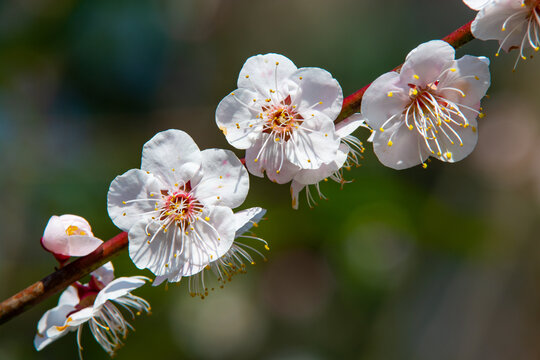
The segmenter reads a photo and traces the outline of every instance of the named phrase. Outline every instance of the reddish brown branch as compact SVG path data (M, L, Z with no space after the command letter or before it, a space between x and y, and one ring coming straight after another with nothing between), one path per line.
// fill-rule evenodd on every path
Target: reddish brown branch
M36 304L64 289L74 282L85 276L103 264L107 262L126 248L128 244L127 233L123 232L104 243L92 253L73 262L44 278L6 300L0 304L0 325ZM363 96L369 85L368 85L344 99L342 110L336 122L338 122L355 113L360 111L361 101ZM457 48L474 39L470 30L471 21L442 39ZM393 69L396 71L400 69L401 65Z
M128 243L126 232L122 232L104 243L94 251L88 255L78 259L35 283L4 301L0 305L0 325L36 304L64 289L68 286L96 269L103 264L109 261L127 247Z
M359 90L345 98L343 103L342 110L335 122L336 124L355 113L360 112L362 98L366 90L372 84L368 84ZM470 29L472 21L461 27L442 39L457 49L467 43L474 39ZM393 71L399 71L402 65L398 65Z

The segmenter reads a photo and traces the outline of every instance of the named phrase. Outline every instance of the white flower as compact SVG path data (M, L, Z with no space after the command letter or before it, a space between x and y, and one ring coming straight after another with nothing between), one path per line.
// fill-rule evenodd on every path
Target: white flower
M224 255L208 264L204 270L194 275L189 278L189 291L192 296L200 296L203 300L208 294L209 289L205 281L205 275L206 271L210 272L216 277L221 289L234 275L247 272L245 262L254 265L255 261L249 252L254 252L266 260L265 256L259 251L253 247L237 240L241 238L246 238L259 241L263 243L266 250L269 250L267 242L261 238L246 234L253 226L257 227L259 222L267 211L258 207L254 207L235 213L234 216L236 231L235 236L235 240L231 247ZM157 276L154 282L154 287L167 280L167 276Z
M540 0L464 0L465 3L474 10L479 10L479 12L471 25L471 32L477 38L483 40L498 40L500 45L496 55L497 57L502 48L507 52L515 48L519 50L519 56L517 57L515 67L520 58L526 61L524 50L529 46L536 51L540 51Z
M108 208L110 217L118 227L128 232L130 257L138 268L147 268L157 275L167 275L170 281L180 281L182 276L188 276L199 272L212 261L224 255L233 244L235 231L234 215L231 209L242 204L249 190L249 175L239 159L230 151L218 149L208 149L201 152L189 135L179 130L168 130L155 135L143 148L141 170L133 169L118 177L111 183L108 195Z
M73 256L85 256L100 246L103 241L93 236L90 225L83 217L67 214L59 216L52 216L47 223L41 242L42 246L48 251L54 254L57 259L62 262Z
M141 276L114 278L112 263L109 262L92 273L90 283L83 285L77 282L67 288L61 295L57 306L45 313L39 321L37 327L37 334L34 340L34 346L39 351L52 342L72 331L77 330L77 342L80 354L82 349L80 336L83 324L87 322L93 335L102 348L112 356L117 349L122 345L129 329L133 329L131 325L127 322L115 304L127 309L133 318L135 313L148 312L150 308L148 302L141 298L130 294L131 291L145 284L148 279Z
M232 146L241 149L246 149L246 166L252 174L262 177L265 170L269 179L278 183L290 182L300 169L316 169L333 161L339 148L340 140L335 131L333 122L341 111L343 97L341 87L331 74L320 68L298 68L286 57L277 54L256 55L247 60L240 72L237 89L222 100L216 109L216 122Z
M477 115L484 116L480 111L480 101L490 85L489 60L484 57L465 56L458 60L454 60L455 50L444 41L435 40L420 45L408 54L400 73L392 72L384 74L373 82L364 95L361 108L367 123L374 130L370 139L373 143L375 154L384 165L396 169L403 169L424 163L430 155L442 161L453 162L463 159L473 150L477 141Z
M335 158L331 163L323 164L317 169L304 169L299 171L295 176L291 184L292 207L297 210L299 204L298 199L299 192L305 188L306 190L306 198L309 206L315 202L308 185L314 185L320 198L325 198L320 189L319 182L323 180L327 181L329 179L336 181L342 185L350 181L344 180L342 169L346 167L349 171L352 165L358 166L361 159L364 148L362 142L350 134L365 123L362 115L358 113L351 116L336 125L336 135L340 138L341 142Z

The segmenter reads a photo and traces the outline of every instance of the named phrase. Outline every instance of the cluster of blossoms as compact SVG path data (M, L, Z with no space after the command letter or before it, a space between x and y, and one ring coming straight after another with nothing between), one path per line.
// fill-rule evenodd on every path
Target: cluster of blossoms
M361 112L341 121L337 120L344 104L340 84L325 70L318 68L298 68L286 57L273 53L250 57L241 69L236 89L218 104L215 121L231 145L247 152L242 161L231 151L219 149L200 150L189 135L179 130L169 130L158 133L143 146L141 169L132 169L112 180L108 194L108 213L115 225L128 233L130 257L139 269L149 269L155 276L154 285L189 278L189 293L204 298L213 289L205 280L205 274L213 274L220 288L235 275L245 272L246 264L255 264L253 253L266 260L264 254L243 240L258 241L269 251L267 242L249 232L266 214L264 209L258 207L232 212L245 201L249 188L249 173L281 184L290 183L293 207L297 209L299 193L305 188L308 203L315 202L308 186L313 185L321 198L319 182L329 179L344 184L343 170L360 163L364 150L363 143L351 134L361 126L369 128L375 154L384 165L401 170L420 164L425 168L430 157L446 162L459 161L472 152L478 139L477 118L484 117L480 103L490 85L489 61L486 57L464 56L456 61L454 48L444 41L435 40L420 45L408 54L400 70L383 74L371 84L362 98ZM58 306L46 312L39 322L34 344L38 351L67 333L77 330L77 344L81 353L81 330L85 322L104 350L113 355L131 328L116 305L120 305L133 316L151 310L148 302L130 293L145 284L148 278L140 276L114 278L112 264L108 263L91 273L87 285L76 282L68 287L60 297ZM519 58L526 59L524 53L526 46L540 51L540 0L463 0L467 5L479 12L471 27L472 32L478 39L498 39L502 50L519 49ZM41 240L42 246L54 255L62 267L73 256L85 256L98 248L103 241L93 235L90 225L85 219L74 215L51 216Z

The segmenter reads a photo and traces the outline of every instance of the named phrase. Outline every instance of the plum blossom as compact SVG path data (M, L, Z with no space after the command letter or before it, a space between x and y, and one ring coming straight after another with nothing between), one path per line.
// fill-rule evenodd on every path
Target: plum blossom
M134 329L124 318L116 305L119 305L130 313L133 318L135 314L139 315L143 312L149 312L150 306L147 301L129 292L144 285L148 278L140 276L114 278L112 263L109 262L92 273L89 283L84 285L77 282L69 286L61 295L57 306L47 311L38 322L36 335L34 341L35 348L39 351L51 343L70 332L77 330L77 342L80 357L82 358L81 331L84 324L88 323L91 332L96 340L109 355L113 356L116 350L121 347L129 329Z
M103 241L93 236L90 224L84 218L74 215L67 214L59 216L54 215L50 218L45 228L41 243L45 250L49 251L57 258L60 263L64 262L72 256L85 256L100 246Z
M157 276L166 276L168 280L177 282L184 276L190 276L203 270L210 262L223 256L231 248L236 230L234 216L232 209L242 204L247 195L249 187L249 177L247 171L237 157L230 151L218 149L208 149L201 152L189 135L179 130L168 130L157 134L143 146L141 169L133 169L117 177L111 184L108 195L108 209L110 217L118 227L128 232L130 257L139 269L147 268Z
M498 40L500 45L496 55L497 57L502 49L507 52L513 49L519 49L519 53L514 68L516 67L520 58L526 61L525 48L530 47L536 51L540 51L540 0L464 0L465 4L471 8L479 11L471 26L471 32L477 38L483 40Z
M291 184L291 189L292 205L295 210L299 205L298 197L301 190L306 189L306 198L309 206L316 202L310 191L309 186L314 185L319 197L326 199L320 189L319 182L330 179L339 183L343 186L345 183L350 182L345 180L343 174L343 168L350 170L353 165L358 166L360 162L364 148L362 142L355 137L351 135L358 127L362 126L366 127L364 117L359 113L351 116L335 125L336 133L341 142L334 160L326 164L322 164L318 169L305 169L298 171Z
M255 253L265 260L267 259L260 251L250 245L244 243L241 238L255 240L264 244L265 249L269 250L268 244L265 240L247 233L253 226L257 227L259 222L267 211L259 207L255 207L240 211L234 214L235 227L236 229L234 242L228 251L221 257L209 263L204 270L194 275L189 278L189 290L191 297L199 296L203 299L208 295L209 289L205 280L205 274L209 273L216 278L221 289L226 283L231 280L234 275L246 272L246 263L255 265L255 261L250 252ZM157 276L154 282L155 286L159 285L166 280L168 280L168 276ZM210 290L214 290L213 286Z
M373 142L375 154L384 165L396 169L404 169L420 164L426 167L425 161L430 156L446 162L456 162L466 157L475 147L477 140L477 116L483 117L480 106L480 101L485 94L490 84L489 60L484 57L465 56L454 61L455 50L444 41L435 40L420 45L408 54L400 73L394 72L385 73L373 82L364 95L361 107L367 123L374 130L369 140Z
M319 68L297 68L289 59L282 55L270 53L251 57L245 62L238 79L238 88L223 99L218 106L216 112L216 123L225 135L228 142L237 149L246 149L246 166L253 175L263 177L264 171L272 181L282 184L291 181L298 171L305 169L319 169L322 165L333 162L339 149L340 139L336 133L333 122L341 111L343 97L340 85L327 71Z

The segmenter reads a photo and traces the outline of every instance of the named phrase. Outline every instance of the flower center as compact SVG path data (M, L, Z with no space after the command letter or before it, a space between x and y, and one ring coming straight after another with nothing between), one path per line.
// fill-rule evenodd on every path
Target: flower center
M72 225L70 225L65 231L68 236L75 235L87 235L85 231L82 230L76 226Z
M293 131L302 123L304 118L296 112L296 106L291 105L291 98L290 95L276 105L263 106L262 109L263 113L259 116L264 120L263 131L265 133L272 134L275 138L275 142L287 141L291 138Z
M191 186L189 182L182 186L179 186L176 190L172 192L168 190L161 190L163 202L159 215L160 220L165 221L169 224L174 222L179 227L183 229L190 223L194 221L198 217L202 211L203 205L195 198L191 192Z
M439 95L439 81L434 81L423 88L413 84L409 84L409 96L411 100L410 104L406 107L403 113L406 125L411 132L415 128L424 139L427 146L431 153L441 157L442 153L442 148L439 142L439 137L453 145L456 143L463 147L463 141L459 135L452 126L457 126L466 128L469 126L469 122L457 104ZM465 97L465 93L458 88L446 88L444 89L457 91L461 96ZM445 155L449 160L453 154L447 153ZM391 139L388 145L392 145Z

